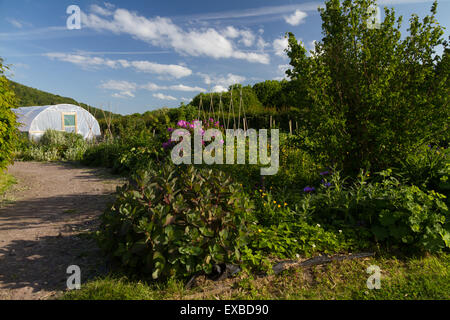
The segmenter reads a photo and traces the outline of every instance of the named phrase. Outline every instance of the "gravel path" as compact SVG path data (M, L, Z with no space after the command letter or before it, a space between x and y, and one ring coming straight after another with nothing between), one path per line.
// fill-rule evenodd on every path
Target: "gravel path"
M65 289L68 275L66 271L69 265L80 265L82 282L92 277L105 272L106 268L95 242L88 235L98 224L98 217L111 200L117 185L123 184L124 180L110 175L105 170L88 168L62 163L17 162L7 171L17 179L17 183L0 199L0 299L46 299L58 296Z

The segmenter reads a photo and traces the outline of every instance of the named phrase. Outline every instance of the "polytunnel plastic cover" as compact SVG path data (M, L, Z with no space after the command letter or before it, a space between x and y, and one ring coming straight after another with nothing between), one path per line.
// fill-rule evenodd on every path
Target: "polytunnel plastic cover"
M57 105L24 107L13 109L17 116L17 121L21 124L18 130L29 133L30 138L34 139L38 139L46 130L51 129L60 131L75 132L81 135L86 139L92 139L93 137L101 135L99 124L93 115L86 110L78 106L69 104L61 104Z

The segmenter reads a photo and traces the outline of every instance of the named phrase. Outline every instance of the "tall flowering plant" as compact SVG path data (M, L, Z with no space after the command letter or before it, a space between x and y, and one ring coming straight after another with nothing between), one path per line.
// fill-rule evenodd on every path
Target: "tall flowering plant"
M203 138L206 130L211 129L215 129L219 130L223 132L224 128L223 125L220 125L220 122L211 118L207 121L203 122L199 120L194 120L191 122L184 120L179 120L177 123L175 128L170 127L166 130L171 134L178 129L183 129L188 130L190 135L192 136L197 133L201 135L202 139L202 145L205 145L205 141ZM168 141L164 142L162 145L165 150L171 149L177 142L169 138ZM225 143L222 139L220 143Z

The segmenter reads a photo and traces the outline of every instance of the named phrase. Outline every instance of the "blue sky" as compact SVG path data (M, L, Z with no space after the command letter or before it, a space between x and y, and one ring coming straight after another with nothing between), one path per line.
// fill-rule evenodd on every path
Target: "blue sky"
M269 79L281 79L289 61L283 52L286 42L283 38L286 31L291 31L310 50L314 40L321 40L321 20L316 8L324 2L317 1L278 0L274 1L251 0L205 1L168 0L164 1L64 1L0 0L0 54L12 68L11 78L16 81L49 92L70 97L97 107L102 107L123 114L140 113L165 106L176 107L182 102L187 102L201 91L220 91L235 83L252 84ZM380 6L394 6L398 15L404 15L404 30L411 14L416 13L422 17L429 12L432 1L422 0L382 0ZM66 26L67 15L66 10L69 5L78 5L81 10L82 25L80 30L68 30ZM448 38L450 25L450 0L440 0L438 7L438 21L445 29Z

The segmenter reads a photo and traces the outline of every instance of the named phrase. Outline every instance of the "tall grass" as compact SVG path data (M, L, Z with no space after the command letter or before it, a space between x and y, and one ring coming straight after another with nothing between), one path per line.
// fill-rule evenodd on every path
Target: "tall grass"
M88 148L88 144L81 135L53 130L47 130L38 142L29 141L25 136L22 136L16 152L16 159L27 161L56 161L60 160L65 161L80 161Z

